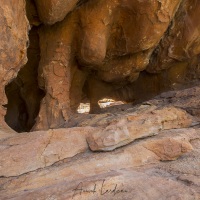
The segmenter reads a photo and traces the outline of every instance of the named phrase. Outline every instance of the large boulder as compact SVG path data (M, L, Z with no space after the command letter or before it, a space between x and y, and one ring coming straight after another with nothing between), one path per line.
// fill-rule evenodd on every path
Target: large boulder
M93 133L88 136L87 140L90 147L93 151L110 151L112 150L130 143L137 139L159 134L161 131L171 129L187 127L191 125L192 121L189 115L181 110L172 107L168 107L163 109L151 111L146 113L140 114L130 115L121 119L115 123L112 123L103 130L98 131Z

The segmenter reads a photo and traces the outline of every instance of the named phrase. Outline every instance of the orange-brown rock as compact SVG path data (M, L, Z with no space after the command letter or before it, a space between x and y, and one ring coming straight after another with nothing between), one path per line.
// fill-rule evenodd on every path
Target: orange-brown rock
M40 31L40 40L41 58L39 68L39 85L46 93L46 94L41 104L41 108L34 130L38 130L51 128L55 128L60 126L66 121L67 121L71 113L70 104L70 89L72 80L76 73L79 73L78 64L73 56L75 51L75 43L74 39L76 36L75 34L77 30L77 18L72 12L65 20L58 24L53 25L52 27L43 27ZM77 89L75 86L75 90L81 91L79 83ZM79 92L80 97L81 99L81 92Z
M127 61L131 66L131 62L129 63L129 55L140 52L142 55L144 52L143 58L150 56L145 54L145 51L155 47L155 46L160 40L163 34L166 30L180 2L179 0L175 1L165 2L151 1L153 2L139 1L134 2L132 1L117 1L97 0L95 1L90 1L80 8L81 24L84 28L81 33L81 38L80 59L85 63L92 65L102 65L106 57L113 62L115 57L126 55L126 56L121 58L125 66ZM107 62L105 68L108 71L112 71L112 65ZM141 55L131 59L132 62L137 61L139 62ZM141 68L133 63L131 68L139 70ZM119 61L119 67L115 68L123 67ZM132 28L133 24L135 28ZM98 67L101 69L101 66Z
M38 9L39 16L42 22L46 24L53 24L59 21L62 21L68 13L74 9L79 0L35 0L37 7L37 11Z
M49 27L43 27L40 33L41 43L41 59L40 63L41 75L40 79L44 79L43 86L47 92L41 108L37 124L34 130L42 129L55 128L61 126L64 122L68 120L70 113L70 104L75 108L79 105L86 74L80 71L86 70L86 72L93 70L97 70L97 74L103 81L112 82L118 82L126 80L133 81L137 79L140 71L144 70L148 63L153 50L159 42L170 23L179 5L180 0L165 2L152 1L152 2L113 1L101 0L89 1L79 7L71 13L61 22ZM70 88L78 90L75 96L70 96ZM72 80L75 78L82 80L80 82ZM65 87L59 87L60 84L65 85ZM131 29L133 25L136 29ZM74 87L74 81L77 86ZM81 75L73 75L78 73Z
M20 69L27 61L26 52L28 44L28 34L29 29L28 22L26 17L25 4L25 0L12 0L8 1L4 0L0 2L0 27L1 31L0 38L0 81L1 84L0 89L0 122L1 126L5 126L4 119L3 120L6 111L3 107L7 102L5 94L5 87L15 76L16 78L17 73Z
M191 58L200 54L200 23L196 13L198 13L200 8L199 2L195 0L190 1L186 0L182 2L182 3L173 20L169 30L167 34L163 38L156 50L154 56L152 57L150 65L146 69L151 72L156 72L173 66L174 63L181 62L187 62Z
M119 82L127 79L132 82L132 81L136 80L140 71L144 70L148 63L153 50L159 42L162 36L166 30L179 5L180 1L163 2L153 1L152 2L140 1L135 2L131 1L111 1L101 0L99 1L90 1L84 5L79 10L81 27L85 27L80 30L79 41L80 45L78 49L78 58L83 66L88 65L93 69L98 70L98 76L103 80L109 82ZM97 16L96 13L100 13Z
M38 67L40 58L39 39L37 31L37 28L33 27L29 32L29 36L30 44L27 50L28 61L24 67L19 71L17 77L11 83L7 85L5 89L7 98L8 98L7 111L5 118L6 123L13 129L18 132L23 132L28 131L32 128L35 123L35 119L38 114L40 106L40 101L44 95L43 91L39 89L37 75L38 77Z
M191 79L198 79L199 75L198 29L198 21L195 14L199 6L197 1L178 0L174 1L153 1L149 2L143 1L113 1L109 0L81 1L37 1L27 0L27 15L32 26L41 24L39 23L37 10L41 19L46 23L56 23L52 26L41 25L40 34L40 43L41 57L39 69L39 85L46 93L45 97L42 102L40 110L34 130L38 130L61 127L68 121L72 113L76 111L82 99L86 92L91 104L91 112L96 112L99 108L97 102L102 98L109 95L115 99L127 102L133 102L138 103L171 88L176 88L185 81L185 77ZM168 72L162 70L169 67L162 67L162 62L168 63L168 59L172 70ZM157 72L161 70L161 74L153 76L141 71L146 69L150 72ZM41 99L36 97L35 103L37 110ZM35 121L35 114L31 118L30 128ZM10 117L7 121L11 124L16 122L16 116L13 121ZM14 97L19 98L19 92L15 92ZM19 111L26 115L26 108ZM188 46L188 53L184 53L184 49ZM171 54L167 53L170 49L174 49ZM185 41L180 44L180 37ZM36 88L35 93L40 90ZM18 103L20 106L21 102L19 99ZM157 67L161 67L158 71ZM97 80L98 83L92 80ZM190 26L187 25L191 22Z

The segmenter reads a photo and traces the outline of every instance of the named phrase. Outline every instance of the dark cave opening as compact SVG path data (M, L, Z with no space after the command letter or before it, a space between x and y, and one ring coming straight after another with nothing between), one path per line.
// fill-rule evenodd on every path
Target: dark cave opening
M40 107L40 103L45 94L44 91L39 88L38 83L38 68L40 59L40 55L39 40L38 31L36 27L33 27L29 33L29 38L30 44L27 51L28 62L19 72L16 78L10 83L5 87L5 91L8 101L7 105L3 105L7 108L7 111L5 117L6 122L11 128L17 132L27 132L31 130L35 123L36 118L39 112Z
M30 96L23 95L23 86L20 86L16 77L11 83L7 85L5 89L8 102L5 106L7 109L6 115L5 116L5 120L8 125L14 130L17 132L29 132L35 124L35 120L39 112L40 104L40 102L44 95L44 93L41 89L37 88L31 88L28 95Z
M8 101L7 105L4 106L7 108L7 112L5 116L5 120L8 125L14 130L17 132L19 132L28 131L26 127L28 116L28 115L25 103L20 94L20 89L18 85L15 80L13 81L5 87L5 90Z

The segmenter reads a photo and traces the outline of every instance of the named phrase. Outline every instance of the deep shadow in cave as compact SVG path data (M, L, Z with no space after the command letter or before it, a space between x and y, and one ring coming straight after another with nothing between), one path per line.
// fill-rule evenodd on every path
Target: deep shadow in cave
M38 67L40 59L39 37L37 32L37 28L32 28L29 34L30 45L27 52L28 61L26 65L20 70L17 77L10 83L5 87L5 92L8 100L8 104L4 106L7 108L7 112L5 116L5 120L8 125L14 130L18 132L23 132L30 131L34 124L35 124L35 120L39 112L40 102L44 96L44 91L39 88L38 83Z

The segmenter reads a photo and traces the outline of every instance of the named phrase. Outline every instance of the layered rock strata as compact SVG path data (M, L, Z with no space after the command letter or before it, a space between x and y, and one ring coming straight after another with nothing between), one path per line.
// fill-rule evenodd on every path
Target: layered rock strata
M187 100L192 105L198 104L194 96L189 93L187 89L173 93L164 93L158 98L151 101L151 103L129 108L118 114L111 113L98 115L92 115L92 119L83 118L77 125L82 127L58 129L46 131L42 131L12 135L4 135L0 133L3 139L0 139L1 162L0 175L0 199L45 199L49 198L60 199L133 199L168 199L179 198L185 200L198 200L200 196L199 169L200 142L199 118L195 115L191 116L181 109L164 107L165 102L161 100L163 96L166 99L172 98L171 106L180 104L186 107L185 101ZM91 137L99 131L107 129L112 130L111 126L125 117L135 118L135 122L141 118L150 119L149 123L141 123L140 128L137 132L137 136L141 134L142 139L136 140L123 147L110 151L113 146L111 139L104 152L92 152L86 140ZM152 129L160 122L165 127L154 136L148 132L150 122ZM118 132L114 131L112 134L119 142ZM107 137L104 133L101 138L101 141L106 141ZM191 90L193 95L198 91L198 87ZM169 118L162 123L161 115ZM127 121L123 126L133 123ZM134 126L132 126L132 132L134 132ZM186 97L181 100L181 96ZM155 117L151 117L156 113Z

